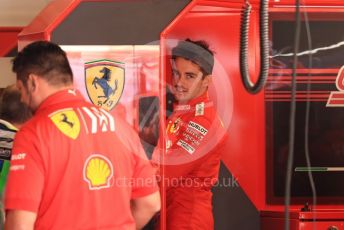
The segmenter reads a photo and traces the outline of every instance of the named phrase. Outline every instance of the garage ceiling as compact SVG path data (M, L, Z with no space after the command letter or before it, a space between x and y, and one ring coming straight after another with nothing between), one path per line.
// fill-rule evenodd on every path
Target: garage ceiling
M52 0L0 0L0 27L19 27L26 26L41 10L45 6Z

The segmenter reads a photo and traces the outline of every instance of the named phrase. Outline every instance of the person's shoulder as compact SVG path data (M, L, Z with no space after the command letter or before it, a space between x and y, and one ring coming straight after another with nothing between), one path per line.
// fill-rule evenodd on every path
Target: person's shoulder
M0 131L12 132L16 132L17 130L17 129L14 125L9 122L5 120L0 119Z
M17 131L17 129L10 123L4 120L1 120L0 118L0 148L3 153L7 152L6 148L7 149L11 149L12 147L12 142Z
M33 117L27 121L23 124L22 125L16 133L15 135L15 139L19 142L20 139L20 143L23 143L29 140L32 142L36 139L37 139L37 134L39 133L37 130L37 124L38 124L35 118L36 117Z
M40 123L43 123L45 119L44 118L43 120L41 116L34 116L31 118L23 124L22 125L20 129L19 128L18 133L27 132L35 132L36 128L40 126Z
M216 113L213 102L211 101L202 101L204 102L200 102L195 105L193 110L190 111L191 119L202 120L211 120L215 117Z
M59 111L61 111L64 109L62 108L60 109L50 108L43 111L39 111L35 113L32 117L21 126L20 131L30 132L37 132L37 130L39 130L50 127L53 123L51 118L53 114Z
M187 120L186 120L188 127L194 128L199 130L197 131L199 131L207 133L210 128L215 124L218 123L218 118L217 114L216 109L213 102L209 100L205 101L203 101L196 104L194 108L190 113Z

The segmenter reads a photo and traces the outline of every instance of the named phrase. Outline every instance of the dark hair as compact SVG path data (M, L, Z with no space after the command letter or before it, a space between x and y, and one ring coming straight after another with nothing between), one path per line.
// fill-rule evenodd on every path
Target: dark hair
M32 115L31 111L28 106L24 103L21 102L21 95L19 89L17 89L15 85L12 85L5 88L0 99L0 119L2 119L11 123L20 124L22 124L28 120Z
M67 85L73 82L73 76L72 71L65 52L56 44L46 41L37 41L28 45L21 51L18 54L13 60L13 65L12 69L17 75L17 80L21 80L26 87L29 74L34 74L38 75L46 80L49 84L56 85Z
M213 51L209 49L209 45L206 41L202 40L195 40L195 41L188 38L184 41L180 41L176 47L172 49L172 59L176 59L178 57L182 57L193 62L199 66L203 74L203 78L208 75L212 73L212 71L214 63L214 53Z

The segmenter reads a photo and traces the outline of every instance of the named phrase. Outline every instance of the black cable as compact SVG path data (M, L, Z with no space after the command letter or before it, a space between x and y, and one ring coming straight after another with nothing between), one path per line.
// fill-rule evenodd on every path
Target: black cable
M312 54L313 53L309 52L309 56L308 63L309 61L308 70L308 78L306 91L307 91L306 113L305 114L305 150L306 164L307 168L311 168L311 164L309 150L309 129L310 107L310 100L311 82L310 84L311 75L310 70L312 70L313 65L312 58ZM306 30L308 47L308 50L312 50L312 41L309 22L308 15L307 11L305 9L304 14L304 18ZM316 207L316 202L317 204L316 198L317 198L315 185L313 175L311 170L308 170L308 176L312 192L312 197L313 207ZM316 217L316 213L317 212L313 211L313 229L316 229L316 222L315 224Z
M291 192L291 183L293 170L292 169L293 165L294 151L295 125L296 103L295 97L296 93L296 71L298 62L298 58L297 54L299 50L300 34L301 29L300 6L300 0L295 0L295 18L296 24L294 42L294 54L292 75L291 96L290 114L289 127L290 127L289 132L289 148L288 152L287 171L286 179L285 194L285 230L289 230L289 211Z
M269 67L269 50L268 27L268 0L261 0L260 3L260 69L259 76L255 84L252 83L249 73L248 60L248 33L249 31L251 6L248 1L246 1L245 10L244 8L240 30L240 37L241 35L240 44L240 60L239 58L241 76L244 86L249 93L255 94L261 91L265 84L267 79Z

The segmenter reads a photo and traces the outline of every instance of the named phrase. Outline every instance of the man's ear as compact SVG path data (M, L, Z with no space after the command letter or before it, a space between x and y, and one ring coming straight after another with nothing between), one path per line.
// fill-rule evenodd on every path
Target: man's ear
M208 87L212 81L212 75L208 74L210 75L205 76L202 83L203 87Z
M28 91L32 92L36 90L36 87L38 83L37 79L37 75L33 74L30 74L28 77L27 85Z

